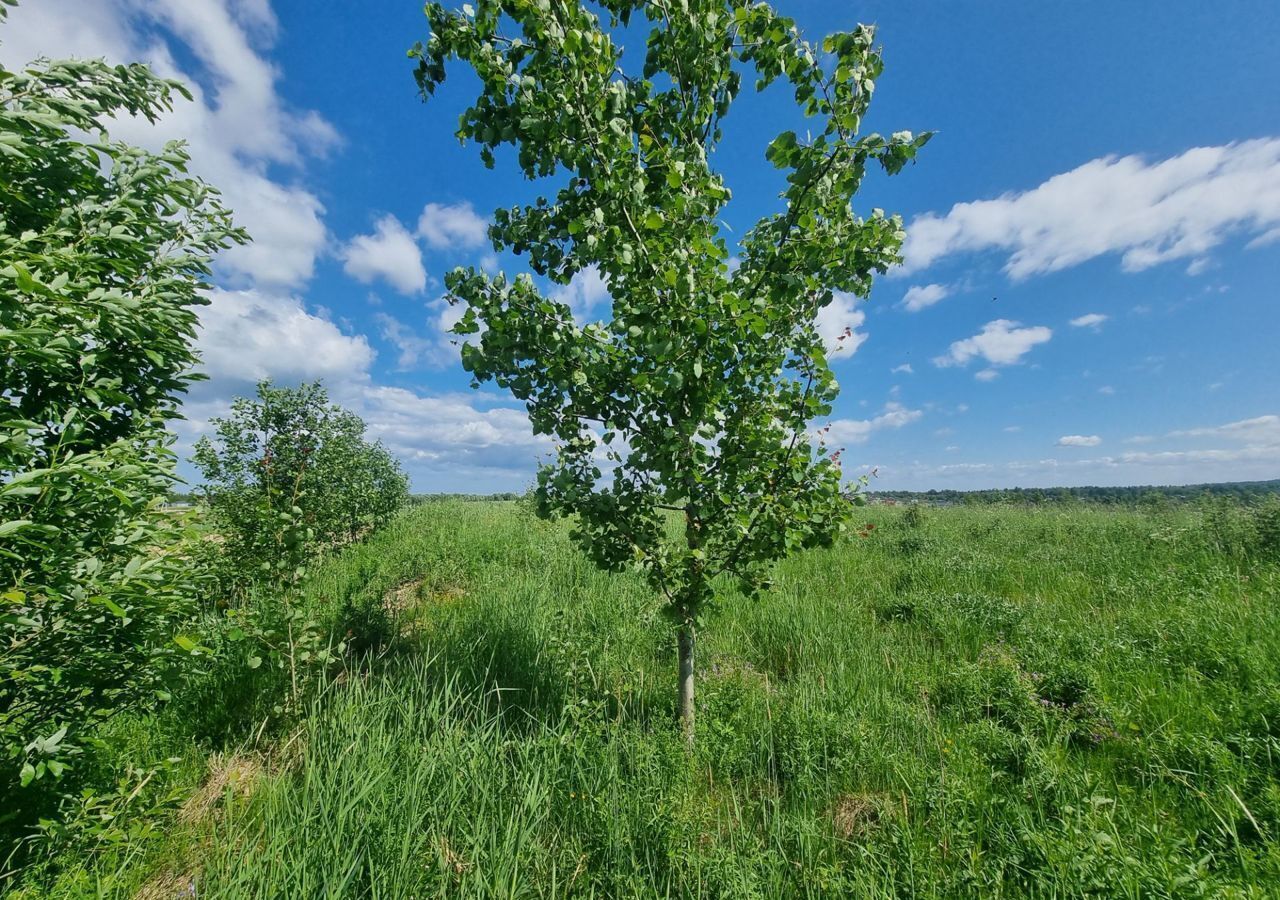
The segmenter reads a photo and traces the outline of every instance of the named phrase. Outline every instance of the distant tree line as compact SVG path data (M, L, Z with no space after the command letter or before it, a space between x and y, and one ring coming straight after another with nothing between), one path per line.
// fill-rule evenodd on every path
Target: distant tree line
M1154 504L1194 502L1208 497L1247 503L1262 501L1280 494L1280 479L1264 481L1234 482L1163 486L1098 486L1035 488L1009 488L967 491L945 489L919 492L907 491L865 491L864 495L869 502L919 503L938 506L1007 504L1030 505L1076 502L1113 506L1138 506Z

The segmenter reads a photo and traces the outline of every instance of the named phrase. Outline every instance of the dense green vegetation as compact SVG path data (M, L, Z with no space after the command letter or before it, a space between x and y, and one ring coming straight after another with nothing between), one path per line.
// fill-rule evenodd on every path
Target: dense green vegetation
M205 671L214 646L225 645L218 665L289 672L288 706L300 699L299 680L330 665L346 645L331 642L332 627L304 616L290 602L290 588L314 554L384 523L407 498L407 478L383 447L364 440L364 422L329 403L319 385L277 389L262 384L259 404L241 398L196 455L206 477L203 514L189 517L166 507L177 479L171 428L188 385L201 378L194 334L217 252L247 239L211 187L186 172L190 157L178 141L156 153L109 138L107 125L126 114L154 121L190 92L139 64L40 60L15 72L0 66L0 882L34 855L82 837L119 838L118 811L134 803L158 770L113 772L110 739L118 721L143 721L158 706L191 700L183 690Z
M524 403L533 432L554 438L554 454L539 464L534 495L541 515L569 517L579 546L606 571L643 570L676 626L680 715L687 741L694 741L696 638L725 574L749 597L768 586L772 563L803 547L829 546L850 515L839 449L827 446L816 420L830 415L840 388L828 359L853 332L834 338L818 325L824 309L870 295L873 278L899 262L905 232L901 218L854 202L868 171L896 174L915 158L932 134L866 132L861 128L884 64L873 27L863 25L807 41L794 21L763 1L709 0L679 6L633 0L595 4L477 0L452 12L434 1L425 6L431 37L409 50L421 96L428 101L458 64L479 76L480 93L458 120L457 138L474 143L491 169L504 147L525 179L542 182L533 201L496 212L488 232L494 248L527 256L529 271L558 285L594 268L607 286L610 302L601 321L580 323L570 305L530 277L459 267L446 276L447 300L464 306L452 332L463 337L460 362L477 387L490 381ZM776 208L733 238L721 216L734 192L715 161L725 121L746 82L760 92L777 82L807 127L779 133L761 150L787 181ZM680 532L664 527L671 511L684 517ZM642 74L623 64L644 54Z
M383 524L408 501L408 479L399 463L380 443L365 439L366 425L357 414L329 402L327 392L319 382L281 388L265 381L257 386L256 398L236 397L227 416L212 419L213 435L200 438L192 458L204 481L197 494L211 514L210 523L222 539L218 551L220 568L226 575L221 594L233 595L255 581L290 582L298 578L305 563L324 548L354 540L370 530Z
M0 65L0 828L26 810L84 754L96 725L124 711L156 704L190 659L172 639L195 609L197 590L181 560L170 551L183 537L159 505L176 480L168 423L178 415L179 395L193 379L195 327L213 257L221 249L242 239L214 190L186 173L187 153L175 142L156 154L110 139L105 130L113 117L129 114L154 120L186 89L139 65L112 67L101 61L41 61L14 73Z
M299 719L271 719L270 691L287 689L278 673L258 683L254 703L211 674L197 704L157 722L118 725L119 767L142 771L179 756L139 793L162 826L68 851L71 868L34 896L77 896L92 889L123 897L145 884L174 896L194 878L202 897L329 896L426 897L618 896L1269 896L1280 881L1280 605L1280 557L1216 533L1212 511L958 508L917 513L878 506L865 511L867 526L830 549L810 550L779 567L776 588L753 603L727 603L712 612L695 753L685 753L672 717L670 627L641 576L601 573L569 542L566 528L534 519L521 504L444 501L409 510L389 528L325 561L304 582L297 603L310 615L336 621L344 608L383 609L395 622L374 655L350 655L336 679L317 682Z
M574 173L556 199L499 214L490 235L556 283L594 265L609 281L613 322L583 327L525 280L455 272L467 370L525 399L534 428L563 442L528 500L434 499L411 506L401 466L317 385L259 387L256 399L239 398L194 455L204 478L195 506L175 508L171 423L196 372L195 317L216 251L245 239L208 185L188 176L181 144L153 153L109 140L103 126L122 113L156 118L185 90L137 66L51 61L0 75L0 888L20 897L262 897L1268 896L1280 883L1280 612L1280 500L1248 484L1182 504L1143 494L1133 510L1033 505L1071 492L984 492L985 508L855 507L843 496L839 457L806 431L837 393L814 317L840 291L866 295L872 274L895 262L901 223L849 207L868 164L899 171L928 137L857 135L881 61L866 27L812 46L766 4L604 4L621 34L634 8L649 18L645 77L621 75L613 39L579 5L481 2L454 15L429 4L432 40L415 50L421 90L431 93L452 58L480 70L485 90L460 127L485 153L515 142L525 174ZM744 68L789 83L801 112L824 125L812 141L785 132L767 155L788 177L784 210L748 232L734 268L716 216L730 194L707 163ZM695 705L692 637L708 621L700 647L704 683ZM516 43L497 31L510 18L530 40ZM1081 488L1083 499L1135 499Z

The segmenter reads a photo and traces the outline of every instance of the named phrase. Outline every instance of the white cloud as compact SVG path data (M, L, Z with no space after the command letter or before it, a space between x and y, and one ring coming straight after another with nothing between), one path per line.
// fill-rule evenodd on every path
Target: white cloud
M962 366L977 358L985 360L990 366L1005 366L1018 363L1035 346L1049 341L1052 336L1052 330L1044 326L1022 327L1017 322L1001 319L987 323L979 333L969 338L951 343L947 354L934 358L933 363L939 367Z
M429 246L439 249L458 247L474 248L487 243L488 222L477 214L469 201L460 204L446 205L427 203L420 216L417 227L417 233Z
M865 443L875 431L898 429L919 420L924 415L921 410L908 408L896 402L891 402L886 404L882 413L874 418L861 420L839 419L831 421L826 436L826 442L830 445L846 446Z
M1098 393L1107 396L1113 395L1117 392L1114 387L1109 385L1105 385L1098 388Z
M1108 315L1096 313L1088 313L1072 319L1068 322L1072 327L1081 328L1088 327L1096 329L1109 319Z
M955 204L945 215L930 213L918 217L908 226L902 274L919 271L948 256L992 249L1009 253L1004 269L1013 280L1067 268L1108 253L1120 253L1125 271L1139 271L1170 260L1200 258L1235 233L1256 234L1253 244L1269 242L1280 220L1280 138L1264 138L1211 147L1198 147L1159 162L1148 162L1139 156L1103 157L1051 178L1034 189L989 200Z
M975 373L975 379L981 382L990 382L999 377L999 372L993 368L986 368Z
M909 363L904 363L891 369L891 374L897 374L901 373L906 374L914 374L913 366Z
M1221 437L1253 444L1269 446L1280 446L1280 415L1264 415L1258 417L1237 421L1214 427L1205 427L1171 432L1169 437Z
M865 323L866 316L864 311L857 308L858 299L854 294L836 291L828 305L819 310L815 322L817 330L824 343L827 355L831 360L852 356L868 338L867 333L856 330Z
M1057 446L1066 447L1091 447L1098 446L1102 442L1100 437L1096 435L1066 435L1059 438L1056 442Z
M900 305L908 312L917 312L935 304L946 298L950 292L949 287L936 283L931 283L924 285L912 285L905 293Z
M397 367L402 370L411 369L428 353L435 347L434 342L419 335L399 320L385 313L377 313L374 318L379 324L383 338L392 344L398 350Z
M193 104L182 100L155 125L128 116L112 124L112 137L156 149L172 138L188 141L193 171L221 190L238 223L248 229L255 243L227 250L219 259L220 270L263 286L294 287L309 279L326 240L322 203L311 191L274 173L275 166L297 172L308 156L323 153L339 139L332 127L315 112L291 110L276 91L279 72L261 53L275 35L275 20L263 0L207 0L203 3L163 0L142 4L128 0L42 0L17 6L3 32L5 56L11 66L40 55L52 57L104 57L113 62L146 61L162 75L183 80L195 95ZM173 53L167 40L186 44L184 54Z
M551 298L570 307L575 319L581 324L591 320L593 310L603 302L611 300L606 281L597 268L593 265L576 273L567 285L555 285L551 291Z
M363 378L375 355L365 337L345 335L333 322L307 312L301 301L292 296L272 294L255 289L233 291L214 288L210 293L211 304L201 312L198 345L204 361L200 369L222 383L251 383L266 378L296 381L324 378L331 379Z
M360 235L352 239L341 252L346 273L366 284L378 278L384 279L403 294L422 292L426 285L427 275L422 260L421 252L413 237L394 215L386 215L379 219L372 234Z
M430 396L391 386L365 385L348 394L338 393L335 398L360 414L368 424L370 436L380 440L404 463L419 490L473 491L519 490L531 484L538 460L554 450L550 438L534 435L525 411L495 404L498 400L488 395L471 393Z
M412 369L420 365L441 368L457 362L459 357L458 345L465 339L452 334L451 329L465 312L465 304L450 304L442 297L426 305L430 313L426 333L419 333L415 329L390 315L379 313L375 315L383 338L392 344L398 352L397 367L402 370Z
M1276 243L1280 243L1280 226L1267 231L1250 241L1246 246L1247 249L1256 249Z
M1007 433L1018 433L1022 430L1021 426L1015 425L1003 427L1003 431Z

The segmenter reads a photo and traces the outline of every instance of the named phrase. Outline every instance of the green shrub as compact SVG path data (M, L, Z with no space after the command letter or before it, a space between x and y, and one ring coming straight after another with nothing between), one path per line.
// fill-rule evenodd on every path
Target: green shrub
M235 593L242 593L251 583L292 585L305 562L325 547L349 541L386 522L408 501L408 480L395 459L379 444L364 440L365 423L353 413L329 402L326 391L317 383L282 389L264 381L257 386L257 399L236 398L229 416L212 420L216 436L198 441L193 460L205 480L200 492L223 539L224 571Z
M188 155L179 143L156 154L109 139L104 129L112 118L132 113L154 120L186 89L137 65L113 67L97 61L46 62L0 75L0 327L0 686L0 808L9 827L19 827L50 804L55 782L72 766L103 719L158 703L200 648L196 635L184 632L195 610L198 586L178 543L183 524L159 507L176 482L166 423L175 417L179 396L194 378L196 313L214 252L242 238L210 187L184 173Z

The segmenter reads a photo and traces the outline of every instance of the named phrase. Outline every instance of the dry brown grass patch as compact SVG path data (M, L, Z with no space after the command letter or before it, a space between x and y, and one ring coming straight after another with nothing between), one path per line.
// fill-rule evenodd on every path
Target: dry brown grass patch
M445 865L452 871L455 876L460 876L472 869L472 864L455 851L452 847L447 837L443 836L439 840L438 845Z
M876 828L887 812L887 800L884 796L872 794L845 794L838 799L832 811L833 824L837 833L841 838L848 839L864 836Z
M207 818L229 792L235 797L249 797L264 771L263 761L257 756L215 753L209 760L209 775L201 786L183 805L178 813L179 820L187 824L195 824Z
M166 871L151 878L134 894L133 900L184 900L198 896L195 874L178 875L170 871Z

